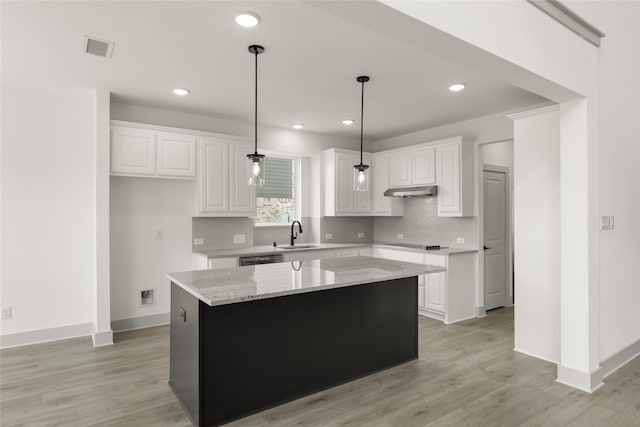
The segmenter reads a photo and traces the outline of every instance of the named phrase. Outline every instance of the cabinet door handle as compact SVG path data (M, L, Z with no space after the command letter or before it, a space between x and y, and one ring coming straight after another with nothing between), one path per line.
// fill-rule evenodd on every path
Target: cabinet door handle
M487 247L489 246L484 245L484 250L492 249L492 247Z
M180 318L184 321L182 322L186 322L186 311L182 308L180 308Z

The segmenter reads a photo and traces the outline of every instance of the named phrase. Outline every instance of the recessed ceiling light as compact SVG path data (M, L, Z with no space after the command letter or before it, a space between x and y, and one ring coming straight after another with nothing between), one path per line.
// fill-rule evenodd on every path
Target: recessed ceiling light
M350 119L345 119L347 120L343 120L342 123L344 125L352 125L354 122L354 120Z
M236 23L241 26L249 28L255 26L259 23L261 19L259 15L253 12L248 11L244 11L239 13L235 18Z
M302 124L293 124L292 127L297 130L301 129L305 126Z
M456 83L449 86L449 90L455 92L461 91L461 90L465 89L466 85L465 83Z
M173 93L179 96L184 96L189 94L190 92L191 91L185 88L175 88L174 90L173 88Z

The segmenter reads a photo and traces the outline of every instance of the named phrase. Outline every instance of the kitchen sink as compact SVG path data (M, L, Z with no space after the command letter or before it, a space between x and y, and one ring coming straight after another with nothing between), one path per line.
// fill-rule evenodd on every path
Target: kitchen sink
M305 249L318 248L318 245L310 244L300 244L298 245L286 245L278 246L278 248L285 249Z

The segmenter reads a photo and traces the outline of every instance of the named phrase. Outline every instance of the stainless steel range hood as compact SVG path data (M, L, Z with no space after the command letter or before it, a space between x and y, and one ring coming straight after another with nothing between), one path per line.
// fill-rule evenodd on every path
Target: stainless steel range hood
M389 189L384 192L384 196L393 197L422 197L437 196L437 185L431 185L429 186L418 186L414 187L394 188Z

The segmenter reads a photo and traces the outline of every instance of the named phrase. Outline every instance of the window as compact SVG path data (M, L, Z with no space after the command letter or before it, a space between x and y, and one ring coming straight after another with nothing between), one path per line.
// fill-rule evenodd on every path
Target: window
M296 159L279 158L268 156L265 159L265 186L256 188L256 205L257 209L256 220L256 225L271 225L288 224L296 218Z

